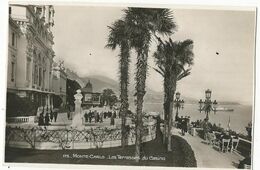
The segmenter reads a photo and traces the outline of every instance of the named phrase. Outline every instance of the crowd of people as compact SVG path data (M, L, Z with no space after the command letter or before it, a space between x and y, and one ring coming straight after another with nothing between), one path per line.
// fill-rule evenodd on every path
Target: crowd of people
M47 107L46 111L43 107L42 111L39 116L38 123L39 126L46 126L50 125L50 122L56 122L57 120L58 113L56 109L52 110L51 108L50 111Z
M87 112L86 110L84 114L85 122L93 123L92 122L98 123L102 123L104 120L105 119L110 119L110 125L115 125L115 118L119 117L121 116L117 115L117 112L115 111L101 111L93 110L95 111L89 110Z
M176 125L177 123L177 128L181 129L181 132L183 136L189 131L190 127L190 116L184 116L186 117L181 116L181 117L176 116L175 119Z

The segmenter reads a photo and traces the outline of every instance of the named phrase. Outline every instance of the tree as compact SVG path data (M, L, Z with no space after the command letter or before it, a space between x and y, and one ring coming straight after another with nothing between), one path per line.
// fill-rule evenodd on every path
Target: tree
M126 23L122 20L118 20L112 24L113 25L108 27L110 31L109 33L108 42L106 46L107 47L112 49L113 50L117 47L121 48L120 49L119 60L119 72L120 92L120 100L121 104L119 113L121 116L121 133L122 135L121 140L121 144L123 148L127 145L126 134L126 120L127 112L129 107L128 98L129 75L130 52L129 41L129 33L127 32Z
M178 81L187 76L190 75L191 65L193 65L193 57L194 59L193 50L193 40L177 41L173 42L171 38L167 41L163 42L159 37L159 45L157 46L157 50L154 54L155 61L157 66L156 71L161 74L164 79L164 114L166 115L165 119L165 134L167 133L166 129L168 129L168 136L167 134L168 139L168 151L171 151L171 134L172 122L173 112L174 96L176 89L177 85L177 81ZM168 128L166 126L167 123Z
M111 107L117 102L117 98L113 90L108 88L109 89L104 89L101 95L102 101L104 102Z
M172 13L169 9L143 8L129 8L124 10L125 14L125 21L127 25L127 29L130 34L130 44L135 50L137 54L137 58L135 78L136 83L135 86L136 94L135 92L136 100L136 156L140 158L141 154L140 152L141 146L141 142L142 134L141 134L143 126L142 118L143 110L143 104L145 92L146 79L147 73L147 64L149 48L152 41L152 35L156 36L157 33L165 35L169 35L173 33L173 31L176 27L175 22L174 24Z
M67 79L66 88L67 101L67 105L74 107L74 95L75 95L77 90L80 89L81 89L81 87L77 81L69 79Z

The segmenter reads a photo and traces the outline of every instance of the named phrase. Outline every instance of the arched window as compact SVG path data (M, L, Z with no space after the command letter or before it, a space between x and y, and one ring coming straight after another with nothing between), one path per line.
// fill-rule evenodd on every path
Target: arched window
M39 52L38 57L38 63L41 63L41 54Z
M34 62L34 76L33 74L34 78L34 84L36 85L38 81L38 67L36 62Z
M39 53L38 56L38 64L39 62L38 74L37 79L38 77L38 85L41 86L42 80L42 74L41 61L42 63L41 57L41 53Z
M37 59L36 58L37 54L36 53L36 49L34 47L33 54L33 58Z

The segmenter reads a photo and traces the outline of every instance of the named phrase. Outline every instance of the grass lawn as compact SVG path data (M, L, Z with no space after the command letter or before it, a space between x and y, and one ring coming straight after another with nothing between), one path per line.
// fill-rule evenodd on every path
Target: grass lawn
M135 150L135 146L128 146L124 149L119 147L109 148L90 149L78 150L38 150L26 149L6 148L5 155L5 162L26 163L51 163L60 164L58 163L67 164L88 164L111 165L139 165L143 166L147 165L152 166L166 166L181 167L185 166L185 156L182 144L185 140L173 136L172 142L173 150L172 152L167 152L165 147L162 143L162 135L163 134L159 133L156 139L143 144L143 159L137 164L134 159L129 159L129 155L130 156L134 157ZM121 157L125 155L127 157Z

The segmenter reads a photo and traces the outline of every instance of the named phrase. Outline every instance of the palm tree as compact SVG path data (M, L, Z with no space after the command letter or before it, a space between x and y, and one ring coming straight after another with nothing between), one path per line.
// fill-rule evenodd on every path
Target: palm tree
M130 53L129 38L125 22L122 20L118 20L112 24L113 25L108 27L110 31L107 44L106 47L110 48L113 50L117 47L121 48L120 49L119 60L119 69L120 79L119 77L120 85L120 97L121 105L120 109L121 121L122 121L121 126L122 137L121 138L121 144L123 148L127 145L126 134L126 117L129 106L128 99L128 93L129 77L129 73Z
M137 58L135 78L136 83L135 87L136 93L135 92L136 100L136 156L140 158L141 154L140 149L141 151L141 139L142 135L141 133L143 128L143 124L142 120L144 96L146 91L145 90L147 71L147 64L149 48L152 41L152 35L156 36L157 33L165 35L169 35L173 33L173 31L176 27L176 26L173 20L172 12L168 9L159 9L153 8L155 9L143 8L129 8L124 10L125 14L125 21L127 24L129 32L131 32L130 37L131 46L134 48L137 54Z
M193 51L193 41L189 39L187 40L173 42L170 37L168 41L163 42L159 37L158 39L160 43L157 47L157 51L154 54L155 61L158 68L154 68L157 72L161 74L164 79L164 113L168 116L166 120L168 120L168 147L168 151L171 151L171 130L172 126L173 108L174 95L176 90L177 85L177 81L178 81L187 76L190 75L191 65L193 65L193 60L194 56Z

